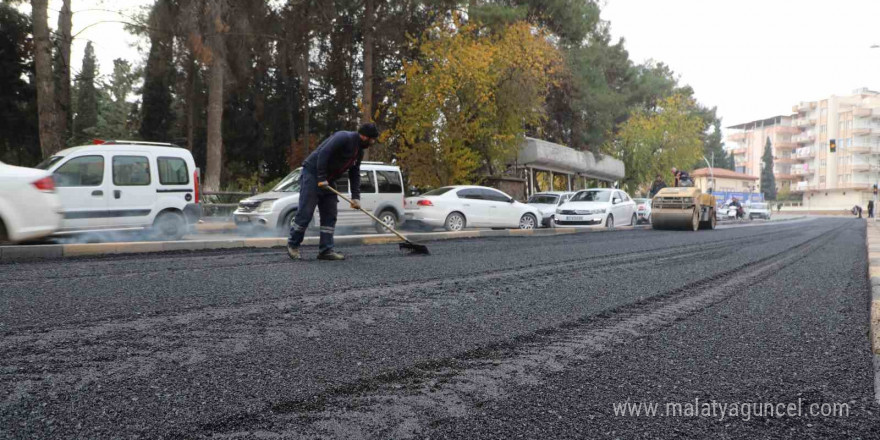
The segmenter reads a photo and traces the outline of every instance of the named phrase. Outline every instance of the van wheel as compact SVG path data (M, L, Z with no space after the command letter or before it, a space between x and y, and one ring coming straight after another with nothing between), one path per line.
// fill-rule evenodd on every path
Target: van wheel
M393 229L397 229L397 217L393 211L389 210L385 210L380 213L378 217L381 221L381 223L376 223L375 226L377 233L385 233L390 231L383 225L386 225Z
M157 238L163 240L179 240L185 235L187 227L186 221L183 216L175 212L163 212L154 221L152 229L153 235Z

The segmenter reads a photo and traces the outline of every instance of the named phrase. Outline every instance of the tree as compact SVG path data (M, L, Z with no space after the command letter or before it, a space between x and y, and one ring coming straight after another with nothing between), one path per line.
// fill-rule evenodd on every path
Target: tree
M32 27L30 19L8 3L0 3L0 85L0 132L0 161L19 165L32 166L40 162L41 154L37 116L37 102L36 91L33 85L34 68L33 63L33 46L29 36Z
M48 0L32 0L32 13L34 44L35 77L36 83L40 140L41 150L44 157L50 156L61 149L62 145L61 138L58 131L58 118L56 110L55 85L52 69L52 46L47 14Z
M762 167L760 183L761 191L763 193L766 200L776 200L776 186L774 172L774 160L772 152L772 145L769 137L768 137L765 144L765 149L762 158Z
M712 131L705 135L703 150L703 154L708 160L713 161L713 167L722 169L735 170L733 159L724 148L724 145L721 128L721 120L715 117L712 123ZM704 166L703 158L701 158L694 164L693 168L698 168Z
M72 120L71 97L71 76L70 72L72 36L72 21L71 0L63 0L58 19L58 30L57 49L55 59L55 68L56 105L58 128L58 132L61 137L62 145L70 140L70 129Z
M88 42L86 46L83 59L81 72L77 79L77 94L76 113L74 117L74 137L75 143L82 143L99 135L97 132L98 118L98 93L96 87L96 80L98 68L94 50L92 43Z
M559 63L559 54L542 33L533 33L533 28L524 21L509 26L499 33L486 33L473 23L455 28L437 26L420 47L422 60L405 63L400 77L404 82L401 99L395 110L397 121L390 134L392 141L401 142L400 158L413 185L434 186L474 182L477 169L491 175L512 158L519 146L526 126L539 124L545 118L544 105L548 90Z
M614 141L607 144L604 148L605 152L623 161L626 169L626 176L623 181L623 188L632 193L647 186L657 174L667 175L667 181L671 181L670 170L673 166L682 168L697 161L701 156L703 146L701 136L703 129L702 119L693 113L694 100L678 94L659 101L656 110L639 109L626 121Z
M130 139L136 128L131 118L132 112L132 105L127 100L133 89L133 85L138 75L133 71L129 62L122 59L116 59L112 76L108 84L102 84L99 102L99 113L96 131L103 137L110 139Z
M141 138L148 141L168 141L174 118L172 110L172 85L174 81L173 54L173 36L171 23L175 14L172 10L171 0L157 0L150 12L148 20L150 47L144 74L144 82L142 94L141 121L139 132Z
M219 190L222 167L223 144L222 131L225 63L225 48L224 33L229 31L225 19L226 0L213 0L208 4L209 26L211 34L208 38L208 44L210 67L208 91L207 140L207 157L205 187L210 190Z

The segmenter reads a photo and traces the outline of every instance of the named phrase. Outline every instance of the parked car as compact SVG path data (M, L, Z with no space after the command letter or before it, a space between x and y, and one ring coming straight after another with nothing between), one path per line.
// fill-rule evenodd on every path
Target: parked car
M616 189L588 189L577 192L570 200L559 207L556 212L554 224L559 227L603 227L613 228L615 224L632 225L637 224L637 217L635 203L624 191Z
M292 227L299 201L300 180L301 168L297 168L287 176L269 192L251 196L239 202L239 206L232 215L238 227L276 228L285 233ZM380 162L363 162L360 169L361 206L375 215L386 224L394 228L403 223L405 217L404 204L405 195L402 176L398 166L384 164ZM387 230L361 212L352 208L340 198L338 206L337 227L375 227L379 233ZM349 181L347 175L336 181L336 189L342 193L350 195ZM320 220L317 209L313 223L318 224Z
M772 209L768 203L760 202L754 202L750 204L748 211L748 218L751 220L758 218L770 220L771 216Z
M449 231L459 231L469 227L512 228L527 229L538 228L541 211L532 206L518 202L506 194L493 188L478 186L448 186L429 191L419 196L406 198L406 212L407 220L433 228L442 227Z
M574 192L541 192L532 195L527 201L528 204L538 209L542 213L541 225L544 227L552 227L553 217L558 207L559 206L570 199Z
M637 198L633 199L636 204L637 223L646 223L650 224L651 220L652 200L647 198Z
M37 166L53 174L57 193L63 209L63 217L60 232L65 233L101 230L146 229L156 238L177 240L181 238L200 217L198 182L198 172L192 154L186 149L170 144L127 141L108 141L95 145L79 146L60 151Z
M51 173L43 170L20 167L5 164L0 161L0 243L11 242L18 242L45 237L55 232L61 226L61 205L55 192L55 185Z

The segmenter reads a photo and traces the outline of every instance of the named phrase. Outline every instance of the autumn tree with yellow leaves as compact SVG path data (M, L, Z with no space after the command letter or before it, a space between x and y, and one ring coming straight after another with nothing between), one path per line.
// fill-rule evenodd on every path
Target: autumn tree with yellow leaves
M545 118L545 100L560 64L560 56L543 31L525 22L517 22L499 29L490 30L474 24L435 27L419 45L420 58L404 64L399 79L402 83L402 96L394 110L396 122L388 134L401 146L398 155L413 185L434 187L443 185L472 183L479 180L478 174L493 174L514 157L526 127L539 125Z
M623 161L626 169L626 176L622 182L622 186L627 192L634 193L650 183L658 173L665 176L667 183L671 182L671 167L685 168L699 160L703 150L702 136L704 128L704 121L696 112L696 104L693 99L679 94L675 94L660 101L656 109L643 109L635 111L625 123L614 140L605 145L605 152Z

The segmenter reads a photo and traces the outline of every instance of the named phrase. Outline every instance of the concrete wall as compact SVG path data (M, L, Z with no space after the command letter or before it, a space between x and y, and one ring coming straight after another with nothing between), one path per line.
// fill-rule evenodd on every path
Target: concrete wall
M614 158L607 156L578 151L565 146L533 138L526 138L518 154L517 163L522 166L532 166L543 169L581 175L608 181L616 181L625 178L625 171L623 162Z

